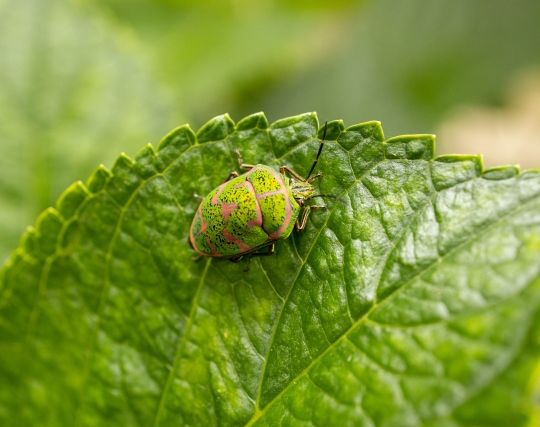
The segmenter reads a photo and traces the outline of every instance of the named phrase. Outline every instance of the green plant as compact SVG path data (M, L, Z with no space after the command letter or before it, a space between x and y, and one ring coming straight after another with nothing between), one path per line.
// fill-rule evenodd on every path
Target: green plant
M100 166L86 183L75 183L30 228L0 274L0 425L45 425L345 425L524 425L534 416L534 373L540 348L540 172L506 167L484 170L477 156L445 156L433 159L434 139L431 135L400 136L385 141L379 122L368 122L344 129L342 121L329 122L324 155L320 158L321 192L338 195L339 201L327 200L328 209L312 214L305 231L278 243L275 256L253 259L249 265L209 259L196 263L186 240L197 202L192 193L207 194L237 166L233 151L238 149L247 163L286 164L305 174L317 149L319 124L315 113L279 120L270 126L262 113L233 122L227 115L215 117L195 133L184 125L167 135L156 150L147 145L134 159L121 155L110 171Z

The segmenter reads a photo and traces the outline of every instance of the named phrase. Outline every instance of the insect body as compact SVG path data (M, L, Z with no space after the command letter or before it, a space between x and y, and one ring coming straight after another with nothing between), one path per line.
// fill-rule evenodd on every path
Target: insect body
M315 175L310 178L322 150L324 139L324 135L316 159L306 179L286 166L282 166L279 172L268 166L262 165L241 165L247 172L240 176L235 172L231 173L228 180L209 193L200 204L191 225L189 242L194 250L200 255L221 258L238 259L247 254L272 254L275 241L288 238L293 229L300 230L304 228L311 210L322 206L305 205L306 200L316 197L312 181L321 175Z

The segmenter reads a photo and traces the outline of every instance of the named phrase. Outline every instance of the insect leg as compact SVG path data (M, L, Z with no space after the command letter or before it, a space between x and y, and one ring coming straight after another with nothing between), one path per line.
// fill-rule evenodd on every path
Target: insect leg
M224 183L225 183L229 181L234 178L238 177L239 175L239 173L235 171L231 171L229 175L223 182Z
M269 245L246 255L247 261L248 261L244 270L244 272L248 272L251 261L252 258L256 256L270 256L274 254L275 252L275 242L273 242L269 244Z
M265 246L246 255L247 257L260 256L269 256L274 254L275 252L275 242L272 242Z
M303 230L305 227L309 216L311 211L311 206L305 206L303 210L302 211L301 215L297 220L295 224L295 229L299 231Z
M307 223L307 221L312 210L317 209L326 209L326 206L320 205L312 205L308 206L305 206L303 210L302 211L301 215L297 220L295 224L295 228L298 232L304 229Z
M234 152L237 158L237 161L240 169L243 169L248 171L252 169L255 165L247 164L244 163L243 158L239 150L236 149Z
M240 255L233 257L227 258L231 261L237 263L241 261L245 258L248 262L244 271L247 272L249 269L249 263L252 257L259 256L269 256L275 254L275 241L266 246L255 251L250 253Z
M287 166L281 166L279 170L282 175L283 175L286 173L292 176L296 179L300 181L305 181L305 180L302 176L292 169Z
M257 256L269 256L274 254L275 252L275 242L272 242L267 246L259 251L254 252L252 255Z
M322 172L318 172L318 173L314 175L307 179L306 178L306 182L310 183L317 179L321 178L323 175L323 173Z

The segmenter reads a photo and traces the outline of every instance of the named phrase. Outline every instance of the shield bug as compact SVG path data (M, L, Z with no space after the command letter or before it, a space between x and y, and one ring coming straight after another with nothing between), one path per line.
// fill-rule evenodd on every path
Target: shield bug
M305 178L287 166L280 166L279 172L271 167L259 164L255 165L241 164L241 168L248 171L241 175L232 171L227 180L202 199L191 224L189 242L192 247L199 255L237 260L248 254L265 255L273 253L275 241L288 238L293 230L301 230L305 228L311 210L322 206L307 205L305 202L315 197L325 197L315 193L312 182L322 174L312 175L323 149L326 131L325 125L321 142L315 159L308 174Z

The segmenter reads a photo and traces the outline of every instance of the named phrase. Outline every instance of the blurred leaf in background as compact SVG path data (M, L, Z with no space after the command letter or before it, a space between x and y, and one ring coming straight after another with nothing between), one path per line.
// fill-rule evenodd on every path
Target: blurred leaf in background
M198 2L163 0L153 1L108 0L99 2L101 9L116 25L129 28L153 68L155 76L169 88L176 103L183 106L191 121L201 124L210 116L229 111L236 116L243 115L246 109L262 110L261 98L281 86L288 77L311 72L344 48L343 43L351 29L350 14L359 15L364 3L342 0L335 2L311 1L263 1L255 2L246 0L228 1L207 0ZM278 117L283 114L275 109Z
M456 152L467 152L472 149L483 154L487 164L519 164L524 168L540 168L540 73L536 71L521 76L511 85L508 97L508 102L501 106L474 106L470 105L459 108L446 120L441 124L437 134L441 141L446 142L444 147L448 149L451 141L451 148Z
M33 222L38 213L51 203L70 182L86 175L100 162L110 162L123 150L133 149L165 130L171 121L165 118L175 110L160 97L160 91L138 60L125 50L122 32L114 32L103 22L67 2L59 0L29 0L22 2L1 1L0 6L0 139L2 154L0 160L0 259L5 258L8 250L13 248L24 227Z
M235 118L263 109L272 119L305 111L318 111L321 118L343 117L347 122L372 119L383 120L389 136L398 132L433 132L462 105L499 105L505 101L507 86L518 73L539 64L540 4L534 0L520 0L510 3L500 0L422 2L417 0L399 2L342 0L337 2L268 0L263 2L206 0L201 2L174 1L80 0L29 0L25 2L0 1L0 144L3 154L0 165L0 261L13 249L23 229L72 181L86 177L95 163L108 163L121 151L131 152L179 124L190 121L196 127L212 116L228 111ZM441 141L442 152L455 151L450 141ZM481 148L470 147L466 152L478 152Z
M503 1L470 1L466 0L427 2L420 0L403 1L381 0L365 3L365 7L349 15L340 25L349 27L335 55L320 58L320 64L302 73L290 76L246 109L250 111L261 103L267 113L280 114L311 109L317 110L322 117L340 115L348 122L360 117L381 119L390 135L401 132L433 131L438 123L457 105L465 103L501 103L507 85L519 70L540 64L540 50L537 45L540 38L540 2L532 0Z

